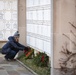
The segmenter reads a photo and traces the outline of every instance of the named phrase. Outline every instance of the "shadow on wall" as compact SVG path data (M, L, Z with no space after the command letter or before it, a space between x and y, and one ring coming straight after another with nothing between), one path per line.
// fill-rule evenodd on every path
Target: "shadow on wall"
M60 58L59 62L60 61L59 65L60 63L60 69L61 75L66 75L64 74L69 75L76 75L76 41L68 36L64 33L63 36L64 36L71 42L73 46L72 50L69 49L68 46L69 45L67 41L66 42L64 45L63 47L62 45L62 49L60 53L64 55L64 59L63 57L61 58ZM70 30L70 34L72 34L72 35L76 40L76 33L72 30ZM74 29L76 30L76 26L74 25L70 22L69 23L73 28Z

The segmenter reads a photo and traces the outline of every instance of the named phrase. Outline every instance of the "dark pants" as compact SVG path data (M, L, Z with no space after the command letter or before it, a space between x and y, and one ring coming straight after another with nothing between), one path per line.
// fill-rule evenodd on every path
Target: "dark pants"
M8 59L14 59L15 55L19 52L14 50L9 50L11 51L9 52L4 56Z

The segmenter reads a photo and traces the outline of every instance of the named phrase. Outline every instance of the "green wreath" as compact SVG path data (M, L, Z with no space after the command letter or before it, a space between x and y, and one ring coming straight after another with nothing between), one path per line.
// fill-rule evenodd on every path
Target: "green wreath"
M37 53L37 56L34 57L33 63L38 66L44 67L48 66L49 58L47 55L48 54L42 53Z

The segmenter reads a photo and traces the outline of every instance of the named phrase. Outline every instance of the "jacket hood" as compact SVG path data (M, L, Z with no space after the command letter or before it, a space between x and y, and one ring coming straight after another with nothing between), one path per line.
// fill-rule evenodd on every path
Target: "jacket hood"
M14 37L12 36L11 36L7 38L9 39L7 40L11 41L15 41Z

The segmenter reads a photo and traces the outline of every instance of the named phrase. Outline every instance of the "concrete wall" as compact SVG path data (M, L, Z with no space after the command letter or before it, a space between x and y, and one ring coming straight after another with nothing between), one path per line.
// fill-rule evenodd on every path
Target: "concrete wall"
M18 0L18 27L21 38L20 36L20 42L25 45L26 39L25 41L26 36L25 38L26 32L25 34L26 30L26 25L25 27L26 23L26 19L25 21L26 14L25 10L26 6L25 7L26 3L25 1L27 0Z
M70 30L72 30L75 34L76 30L68 23L70 22L74 24L76 27L76 0L53 0L54 2L53 1L54 5L54 9L53 7L54 13L53 12L54 16L54 20L53 18L54 24L54 68L60 68L59 63L60 61L59 60L60 58L64 58L66 57L59 52L62 50L62 46L66 45L65 44L66 41L68 44L68 49L72 50L73 51L74 46L66 37L62 35L63 33L70 37L71 39L75 41L75 39L71 33ZM72 68L73 63L71 66Z
M25 27L26 23L26 18L25 20L26 14L25 10L26 8L26 0L18 0L18 27L20 35L20 39L19 42L24 45L26 45L26 35L25 37L26 33L26 25ZM21 55L21 52L18 54Z

